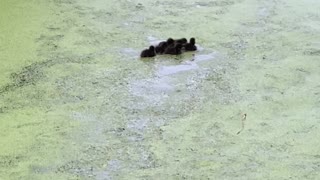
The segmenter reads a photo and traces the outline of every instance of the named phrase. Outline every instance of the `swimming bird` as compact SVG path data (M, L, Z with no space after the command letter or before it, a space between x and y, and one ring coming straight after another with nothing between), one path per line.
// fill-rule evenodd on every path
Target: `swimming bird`
M173 44L174 44L174 40L172 38L168 38L167 41L160 42L156 47L155 50L157 54L163 54L167 47Z
M166 51L165 49L164 54L168 54L175 55L181 54L181 50L182 46L181 44L174 44L176 45L172 45L166 48Z
M190 42L185 44L184 47L186 51L196 51L197 49L197 47L195 45L195 38L190 38Z
M156 46L155 49L156 54L162 54L168 45L167 42L163 41L165 42L158 43L160 44Z
M186 44L187 43L187 39L185 38L180 38L182 39L178 39L174 40L174 43L178 44L176 43L182 44Z
M140 57L154 57L156 55L155 51L155 47L154 46L150 46L149 49L146 49L141 52Z

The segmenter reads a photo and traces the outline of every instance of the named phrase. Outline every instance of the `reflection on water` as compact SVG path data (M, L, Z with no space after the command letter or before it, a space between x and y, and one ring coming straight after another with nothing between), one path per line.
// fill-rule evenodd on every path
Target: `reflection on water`
M167 66L161 67L159 71L158 70L158 75L161 76L173 74L183 71L187 71L189 70L196 69L198 68L197 64L193 63L187 63L189 64L184 64L173 66Z

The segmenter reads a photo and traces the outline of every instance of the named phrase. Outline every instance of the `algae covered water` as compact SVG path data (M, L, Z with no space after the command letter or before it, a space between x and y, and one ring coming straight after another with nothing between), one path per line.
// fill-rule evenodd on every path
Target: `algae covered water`
M320 178L320 14L320 2L316 0L269 1L255 0L187 0L183 1L79 0L52 0L45 2L38 0L25 1L19 0L1 0L0 7L0 179L316 179ZM194 53L185 53L180 56L158 56L148 59L139 59L141 49L168 38L195 37L199 50Z

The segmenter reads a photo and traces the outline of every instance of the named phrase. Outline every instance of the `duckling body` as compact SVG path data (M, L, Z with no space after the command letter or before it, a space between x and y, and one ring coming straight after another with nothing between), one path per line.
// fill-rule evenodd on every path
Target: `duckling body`
M146 57L152 57L156 56L155 49L155 47L154 46L150 46L149 49L146 49L141 52L140 57L143 57L141 58Z
M174 40L171 38L170 38L166 41L161 42L157 45L155 49L157 54L163 54L167 47L173 44L174 44Z
M163 53L168 45L167 42L164 41L164 42L159 43L159 45L155 47L156 54L163 54Z
M180 38L182 39L178 39L174 40L174 43L179 44L186 44L187 43L187 39L185 38Z
M181 50L182 46L181 44L174 44L176 45L172 45L166 48L166 51L165 49L164 54L176 55L181 54Z
M197 49L197 47L195 45L195 38L191 38L189 43L186 43L184 46L185 51L196 51Z

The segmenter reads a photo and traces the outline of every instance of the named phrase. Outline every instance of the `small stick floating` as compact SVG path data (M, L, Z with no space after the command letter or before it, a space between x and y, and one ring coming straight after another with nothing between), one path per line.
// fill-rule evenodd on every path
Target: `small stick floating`
M191 61L194 61L195 59L195 54L192 54L192 58Z
M247 116L246 112L243 116L242 121L242 127L240 131L236 133L239 134L244 130L244 124Z

